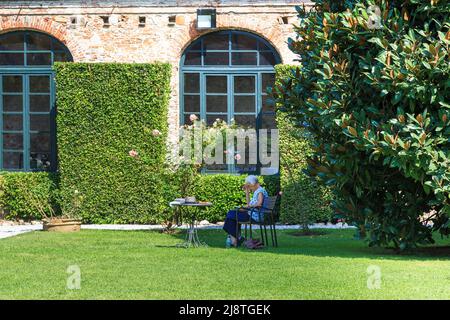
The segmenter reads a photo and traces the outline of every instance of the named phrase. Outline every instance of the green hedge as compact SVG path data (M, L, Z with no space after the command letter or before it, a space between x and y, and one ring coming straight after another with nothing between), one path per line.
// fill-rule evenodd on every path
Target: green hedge
M333 216L330 206L331 192L327 189L317 184L309 178L301 171L307 167L307 157L312 154L312 144L308 137L307 130L290 120L282 110L277 110L277 125L279 130L280 140L280 183L283 194L281 202L281 219L282 223L299 224L306 222L330 221ZM276 81L278 82L283 78L290 76L293 66L285 65L278 65L276 68Z
M227 211L237 206L245 205L245 194L241 188L245 181L246 175L216 174L212 174L208 175L200 175L195 188L194 193L197 199L203 201L209 201L213 202L213 206L211 208L204 210L200 218L205 219L211 222L223 221ZM265 176L267 177L259 177L261 183L267 190L270 195L275 195L278 189L278 177Z
M24 194L24 187L32 194L35 199L45 207L49 204L56 207L57 187L57 175L52 173L40 172L27 173L25 172L2 172L0 175L0 207L2 212L2 216L7 219L13 219L38 220L43 218L30 204ZM50 216L50 209L45 209L46 213Z
M170 65L161 63L148 64L88 63L55 63L57 102L57 137L62 205L70 205L73 194L76 190L84 197L78 213L86 223L148 223L158 221L158 215L166 210L164 164L166 153L167 124L171 69ZM139 154L138 158L129 157L129 150L136 150ZM160 130L161 135L156 137L151 134L154 129Z

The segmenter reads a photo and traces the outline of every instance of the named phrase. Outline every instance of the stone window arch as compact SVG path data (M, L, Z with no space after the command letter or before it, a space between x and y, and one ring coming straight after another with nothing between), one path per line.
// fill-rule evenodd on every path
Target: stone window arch
M275 77L274 66L281 62L280 55L270 43L261 37L249 32L237 30L227 30L209 33L200 37L188 46L182 55L180 66L180 124L182 125L190 123L189 117L193 113L210 125L217 119L222 119L229 123L234 121L238 126L259 129L276 129L275 110L270 102L266 89L274 85ZM254 164L244 165L238 164L226 165L209 166L210 171L222 171L238 173L259 173L261 168Z
M54 73L52 69L53 63L57 61L73 61L72 55L64 44L55 38L47 34L35 31L23 30L4 33L0 35L0 127L1 131L0 140L0 169L11 171L47 171L56 169L55 108L54 109L55 95Z

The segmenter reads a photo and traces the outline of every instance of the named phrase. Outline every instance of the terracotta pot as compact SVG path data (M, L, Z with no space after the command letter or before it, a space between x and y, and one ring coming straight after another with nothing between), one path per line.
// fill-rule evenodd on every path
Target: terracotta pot
M44 220L43 225L43 229L44 231L65 232L73 232L80 231L81 225L81 220L73 219L52 219L50 220Z

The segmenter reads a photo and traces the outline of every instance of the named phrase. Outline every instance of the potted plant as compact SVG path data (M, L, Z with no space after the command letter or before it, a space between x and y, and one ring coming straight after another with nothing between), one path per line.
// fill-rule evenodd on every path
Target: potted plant
M41 215L43 224L43 231L51 231L68 232L79 231L81 226L81 220L78 216L77 213L83 199L82 195L75 189L70 195L71 201L65 205L63 209L58 206L54 198L52 199L41 195L43 194L27 187L23 181L17 181L18 184L22 184L21 189L23 190L22 195L30 207ZM59 194L57 198L61 198Z
M83 196L81 194L78 190L72 190L74 191L69 191L70 193L69 197L70 201L60 208L61 215L55 215L55 212L53 208L50 211L52 216L44 216L43 221L43 231L69 232L80 231L82 221L78 214L78 210L83 200Z

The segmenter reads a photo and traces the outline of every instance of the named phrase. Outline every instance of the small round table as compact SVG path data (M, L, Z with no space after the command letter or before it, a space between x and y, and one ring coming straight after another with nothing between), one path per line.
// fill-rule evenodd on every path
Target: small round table
M212 206L212 203L210 202L181 203L181 202L174 201L170 203L170 207L178 207L180 212L181 216L188 216L185 209L190 208L194 208L197 210L191 210L194 211L190 213L190 218L185 241L177 245L178 247L182 247L186 248L193 247L207 246L207 244L199 240L196 225L197 227L196 218L196 213L200 210Z

